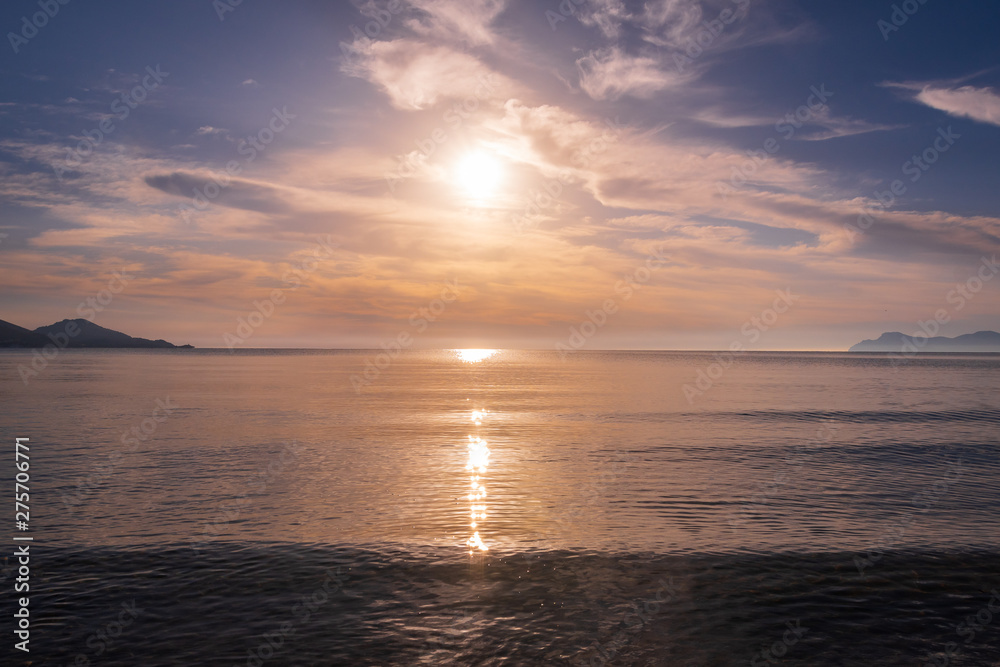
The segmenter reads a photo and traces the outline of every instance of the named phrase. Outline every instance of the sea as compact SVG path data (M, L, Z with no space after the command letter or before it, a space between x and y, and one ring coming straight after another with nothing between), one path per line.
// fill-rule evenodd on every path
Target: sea
M893 359L881 354L748 352L736 357L707 352L451 350L388 352L376 350L66 350L42 363L29 351L0 351L0 425L8 527L0 580L4 605L2 665L137 665L674 665L681 666L1000 665L1000 356L942 354ZM15 524L15 480L30 487L30 521ZM17 649L20 597L29 597L29 652ZM30 551L29 575L21 569L23 548ZM31 462L20 478L14 463Z

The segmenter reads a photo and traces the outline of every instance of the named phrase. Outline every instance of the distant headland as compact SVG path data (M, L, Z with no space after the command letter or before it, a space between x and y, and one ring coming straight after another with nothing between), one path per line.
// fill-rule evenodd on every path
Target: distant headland
M67 319L53 324L30 330L0 319L0 348L42 348L49 344L61 348L136 348L159 349L188 349L194 347L190 345L178 346L161 339L153 340L133 337L123 333L99 326L86 319Z
M848 352L890 352L911 354L915 352L993 352L1000 353L1000 333L992 331L980 331L975 333L962 335L952 338L938 336L934 337L910 336L897 332L885 332L876 340L867 339L849 348Z

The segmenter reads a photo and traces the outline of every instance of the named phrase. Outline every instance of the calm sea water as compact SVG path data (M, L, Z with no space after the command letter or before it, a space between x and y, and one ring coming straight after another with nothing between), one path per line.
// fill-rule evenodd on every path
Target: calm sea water
M577 353L564 361L556 353L503 351L476 363L448 351L405 353L358 385L375 352L195 351L65 351L25 385L17 373L31 353L0 352L0 433L31 438L32 654L12 652L10 626L4 625L6 665L323 665L500 664L741 665L1000 665L1000 356L944 356L916 358L896 368L882 355L749 353L724 370L706 353ZM7 558L2 574L5 599L10 599L14 573ZM2 465L11 489L13 454Z

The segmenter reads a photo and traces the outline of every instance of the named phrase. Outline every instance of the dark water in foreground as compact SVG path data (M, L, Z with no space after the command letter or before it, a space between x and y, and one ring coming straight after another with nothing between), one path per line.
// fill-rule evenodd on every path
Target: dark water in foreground
M450 554L421 554L387 549L221 544L196 557L188 549L141 550L41 551L37 615L45 620L35 639L52 660L37 664L71 664L80 652L97 664L257 665L248 652L269 658L264 664L340 665L363 664L597 664L613 654L612 665L765 665L762 649L777 646L781 665L920 665L961 645L950 665L998 665L997 624L1000 620L1000 594L993 598L994 613L989 612L991 588L1000 588L1000 565L995 553L889 553L868 577L860 580L849 553L687 556L647 554L591 554L581 551L532 552L461 563ZM121 602L135 603L136 620L115 639L87 639L118 620ZM964 619L991 613L994 620L982 630ZM112 653L98 658L94 652L110 641Z
M472 364L449 352L405 354L355 392L369 353L66 352L26 386L15 369L30 358L22 352L0 353L3 436L32 438L32 665L354 665L464 664L777 665L1000 665L1000 357L923 357L896 369L878 355L758 354L741 358L689 401L683 392L715 359L700 353L578 353L563 363L556 354L504 352ZM4 622L3 664L29 664L24 653L10 651L12 624ZM10 608L12 569L2 571L5 609ZM5 480L12 481L12 458L3 462Z

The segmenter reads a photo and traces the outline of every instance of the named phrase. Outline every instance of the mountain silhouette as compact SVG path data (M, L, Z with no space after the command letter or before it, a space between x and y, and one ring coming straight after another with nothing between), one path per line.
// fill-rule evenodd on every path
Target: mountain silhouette
M980 331L975 333L962 335L952 338L938 336L929 338L905 335L899 332L885 332L876 340L867 339L849 348L849 352L1000 352L1000 333L992 331Z
M10 347L25 348L42 347L50 342L45 336L34 332L30 330L8 322L0 320L0 347Z
M0 319L0 347L35 348L53 344L61 348L151 348L155 349L190 348L190 345L178 346L161 339L153 340L133 337L126 334L97 325L85 319L67 319L50 325L39 327L32 331Z

